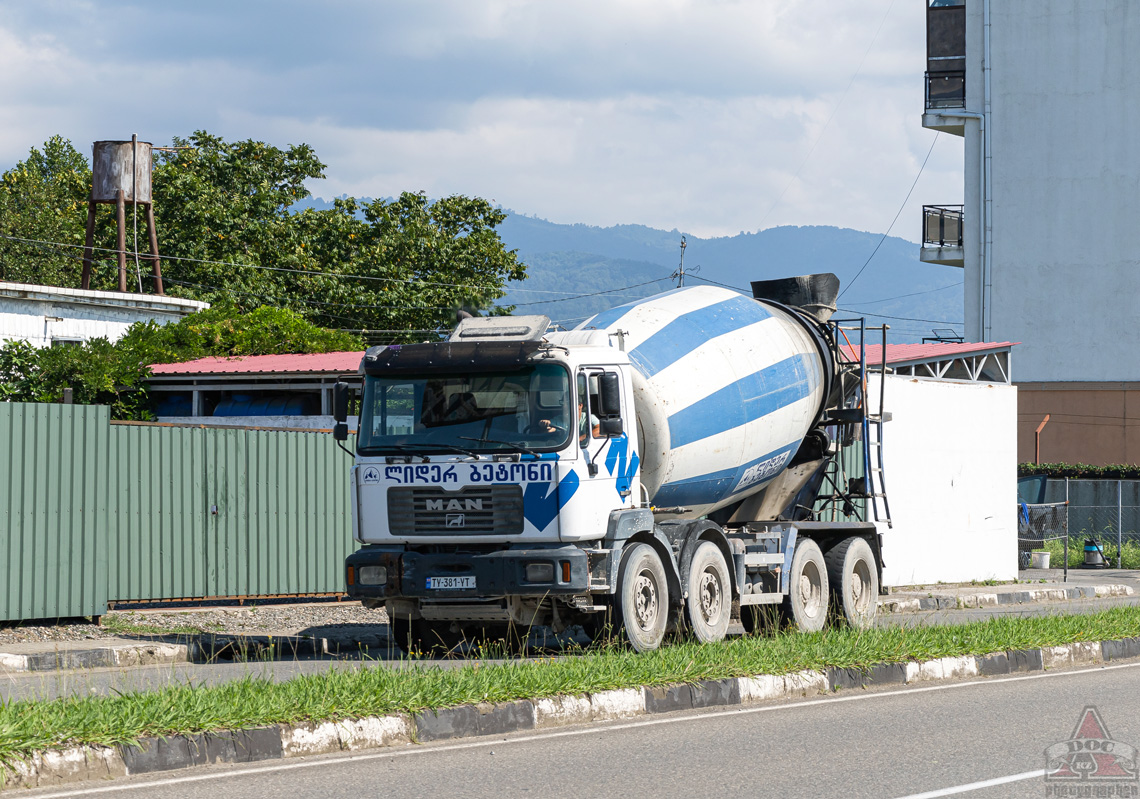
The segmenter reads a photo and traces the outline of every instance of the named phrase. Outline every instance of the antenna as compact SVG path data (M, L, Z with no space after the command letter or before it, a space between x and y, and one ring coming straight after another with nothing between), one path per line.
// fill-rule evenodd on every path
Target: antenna
M687 246L686 238L683 234L680 244L681 256L679 269L672 274L670 278L678 280L678 287L683 287L685 274L684 259L685 250Z

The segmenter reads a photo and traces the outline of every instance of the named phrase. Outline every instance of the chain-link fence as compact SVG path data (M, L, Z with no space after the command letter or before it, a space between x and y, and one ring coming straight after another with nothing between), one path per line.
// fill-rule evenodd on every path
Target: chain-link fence
M1098 565L1101 558L1108 564L1121 568L1140 568L1140 480L1116 480L1050 479L1046 485L1045 502L1051 505L1064 505L1071 552L1075 548L1088 565Z
M1042 568L1044 564L1033 564L1033 553L1038 552L1050 552L1049 542L1059 542L1063 548L1063 563L1050 563L1050 567L1064 566L1067 575L1069 545L1068 538L1068 507L1065 502L1037 504L1019 503L1018 524L1018 548L1019 568L1024 569L1032 567Z

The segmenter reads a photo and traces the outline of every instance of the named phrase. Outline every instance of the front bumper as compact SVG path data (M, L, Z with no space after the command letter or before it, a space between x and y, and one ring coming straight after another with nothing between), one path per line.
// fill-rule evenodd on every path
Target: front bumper
M451 599L514 596L574 595L587 593L589 580L587 552L573 546L546 548L512 549L480 554L422 553L378 546L366 546L348 557L345 562L347 591L350 597L359 599L372 598L386 599L407 598ZM475 577L475 589L429 589L430 577ZM383 585L363 585L358 577L363 566L383 566L388 578ZM526 568L535 564L550 564L554 579L544 582L526 581Z

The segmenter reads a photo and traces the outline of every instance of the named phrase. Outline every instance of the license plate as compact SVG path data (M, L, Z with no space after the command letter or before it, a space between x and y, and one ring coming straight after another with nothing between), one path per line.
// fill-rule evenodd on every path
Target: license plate
M439 576L427 578L427 589L432 590L451 590L476 589L476 578L472 575L464 576Z

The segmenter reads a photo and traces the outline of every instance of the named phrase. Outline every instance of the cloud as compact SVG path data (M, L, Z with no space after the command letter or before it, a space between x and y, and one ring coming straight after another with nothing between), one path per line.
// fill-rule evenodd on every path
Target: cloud
M307 141L329 166L327 182L312 187L317 194L391 195L403 190L484 195L514 209L554 219L595 224L640 223L710 235L782 224L835 224L880 231L897 210L934 134L920 128L924 34L921 4L882 0L858 4L819 0L748 2L677 0L583 0L573 3L508 0L415 2L241 3L201 2L178 10L165 4L53 2L15 7L0 25L0 101L16 118L0 131L0 165L13 163L50 135L61 132L85 151L94 139L139 136L159 143L201 127L229 138L259 138L281 145ZM942 141L919 186L928 203L961 201L960 141Z

